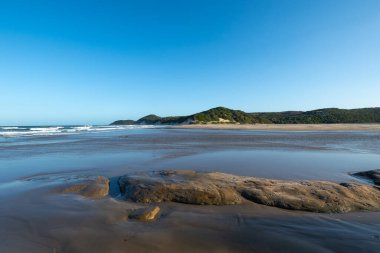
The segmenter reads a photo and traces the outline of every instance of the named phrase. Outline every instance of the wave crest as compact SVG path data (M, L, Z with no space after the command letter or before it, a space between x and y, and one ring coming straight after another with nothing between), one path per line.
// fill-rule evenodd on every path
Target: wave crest
M4 127L0 127L0 137L11 137L34 136L40 136L63 135L67 135L71 134L91 132L91 133L104 132L133 129L154 128L158 126L146 125L114 126L105 125L103 126L81 125L83 126L42 126L24 127L16 126Z

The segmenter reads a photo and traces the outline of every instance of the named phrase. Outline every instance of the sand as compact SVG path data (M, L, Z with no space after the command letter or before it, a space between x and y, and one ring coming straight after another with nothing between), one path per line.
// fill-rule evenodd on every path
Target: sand
M32 189L19 193L11 194L1 200L8 204L0 206L0 212L8 214L0 216L0 233L1 237L0 252L14 253L25 252L37 253L68 252L88 252L95 253L111 252L115 253L122 252L277 252L378 252L380 245L380 233L379 227L380 213L368 212L341 214L319 214L285 210L252 203L230 206L206 206L171 203L160 203L161 214L158 220L149 223L128 219L128 211L148 206L146 205L122 201L109 197L97 200L88 199L74 194L51 194L53 178L46 177L21 183L36 185Z
M380 131L380 124L253 124L255 125L247 124L202 124L198 125L188 125L172 126L175 128L201 129L211 129L242 130L264 130L295 131Z

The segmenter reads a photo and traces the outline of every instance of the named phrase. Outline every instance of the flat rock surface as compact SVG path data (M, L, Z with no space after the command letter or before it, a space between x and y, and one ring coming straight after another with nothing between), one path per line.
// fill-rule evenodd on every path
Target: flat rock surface
M57 190L61 193L76 193L88 198L101 198L107 196L109 192L109 179L103 176L97 176L97 177L85 179L78 182L72 183L67 186L61 187Z
M169 201L192 204L209 205L215 205L238 204L243 200L240 194L234 189L233 184L218 180L213 180L209 174L199 172L187 171L161 171L144 174L141 173L137 174L123 176L119 179L120 191L127 198L137 202L147 203Z
M237 176L229 174L216 172L174 171L169 170L144 173L139 173L122 176L119 180L120 189L125 199L129 199L136 202L149 203L168 201L191 204L208 205L220 205L239 204L245 201L251 201L256 203L288 209L316 212L333 212L340 213L354 211L380 211L380 189L375 186L353 183L344 183L340 184L326 181L296 181L274 180L251 177Z
M352 174L352 175L365 178L373 181L374 183L375 184L380 186L380 169L376 169L378 170L373 170L361 172L356 173Z

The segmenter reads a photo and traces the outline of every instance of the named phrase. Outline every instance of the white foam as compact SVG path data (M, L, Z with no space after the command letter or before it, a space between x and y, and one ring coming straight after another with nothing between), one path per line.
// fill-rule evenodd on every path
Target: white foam
M61 126L41 127L33 127L29 128L21 127L0 127L1 129L6 131L0 131L0 137L9 137L32 136L44 136L59 135L76 134L90 132L94 133L101 132L109 132L113 131L133 129L152 128L157 128L163 126L145 125L134 125L112 126L107 126L109 125L101 126L84 125L82 126L73 126L65 127Z
M38 127L30 128L31 131L44 132L54 132L64 128L64 127L59 126L57 127Z
M63 133L57 131L53 132L53 131L48 132L44 131L19 131L15 132L0 132L0 137L10 137L27 136L41 136L58 135Z
M6 130L14 130L19 129L23 129L25 128L13 127L1 127L1 129Z
M91 130L92 126L88 125L84 125L86 126L80 126L72 127L72 129L68 129L73 131L75 132L76 131L87 131Z

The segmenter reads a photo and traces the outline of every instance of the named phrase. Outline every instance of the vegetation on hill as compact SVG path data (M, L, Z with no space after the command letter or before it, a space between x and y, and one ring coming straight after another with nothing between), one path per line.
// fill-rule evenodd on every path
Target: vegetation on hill
M154 114L149 114L151 115L148 115L139 119L136 123L139 124L155 124L161 120L161 117L158 116Z
M156 115L152 114L150 115L148 115L136 121L137 124L146 125L154 125L161 124L166 125L177 124L181 124L185 122L185 121L189 118L185 116L169 117L160 117Z
M322 109L303 112L301 111L295 111L275 113L253 113L250 115L257 117L268 120L270 122L276 124L308 124L343 123L380 123L380 108L371 108L353 109L349 110L334 108L329 108L325 109Z
M141 125L164 125L187 124L221 124L225 123L240 124L254 124L258 123L275 124L313 124L346 123L380 123L380 108L367 108L346 110L346 109L331 108L308 111L304 112L300 111L274 112L264 113L248 113L238 110L234 110L223 107L217 107L206 111L187 116L164 117L160 117L154 114L148 115L136 121L130 120L119 120L112 123L112 125L130 125L134 124Z
M114 122L110 125L135 125L136 123L136 121L132 120L118 120Z
M202 112L193 115L194 122L192 123L233 123L250 124L259 123L259 122L258 118L254 116L239 110L233 110L226 108L222 107L218 107Z

